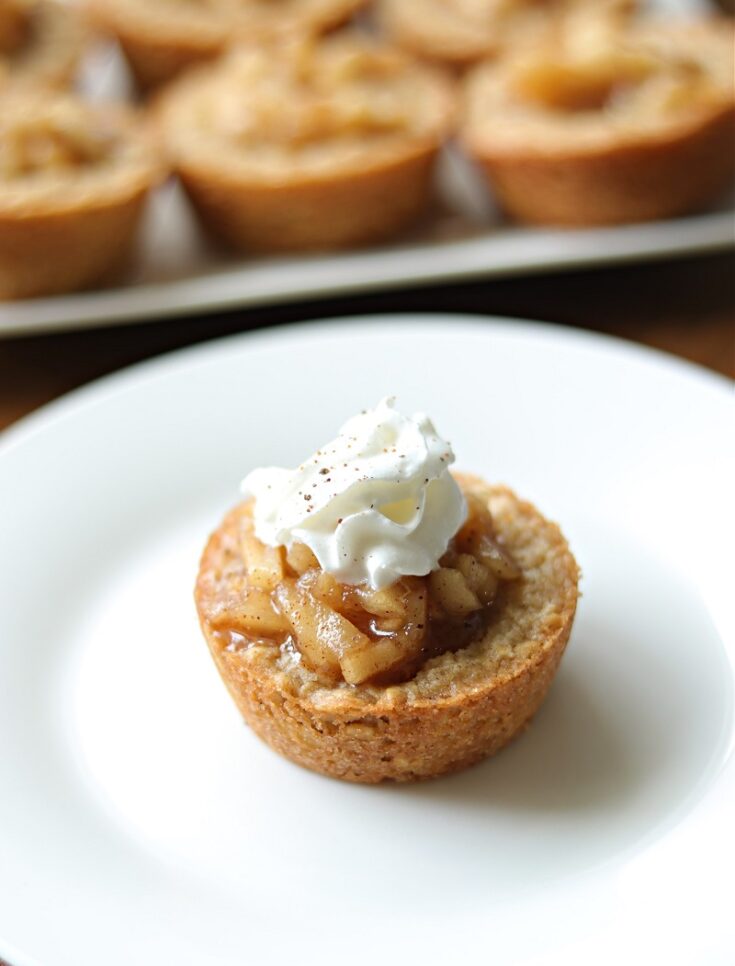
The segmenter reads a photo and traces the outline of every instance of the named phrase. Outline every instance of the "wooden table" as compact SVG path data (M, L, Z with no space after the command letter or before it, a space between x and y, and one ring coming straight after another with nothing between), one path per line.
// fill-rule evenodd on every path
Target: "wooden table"
M664 350L735 378L735 261L730 253L698 258L557 275L517 278L428 288L241 311L219 315L51 335L0 340L0 429L70 389L129 364L178 347L232 333L287 322L338 315L400 311L452 311L515 316L549 321L607 333Z

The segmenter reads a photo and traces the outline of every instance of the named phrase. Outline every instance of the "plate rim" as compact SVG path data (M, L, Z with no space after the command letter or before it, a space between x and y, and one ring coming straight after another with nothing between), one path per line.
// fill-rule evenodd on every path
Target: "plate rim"
M485 327L506 331L511 335L524 331L535 336L550 336L581 343L590 348L634 356L644 363L677 371L683 377L723 395L723 400L735 405L731 392L735 382L723 374L664 350L633 341L620 336L565 324L530 318L482 313L407 311L363 313L325 318L317 316L303 320L274 324L214 337L158 353L92 379L42 404L0 430L0 458L25 438L42 430L47 422L67 417L84 406L88 396L125 391L128 383L139 375L145 378L157 378L180 363L204 364L232 345L287 340L294 335L304 335L333 329L350 336L358 327L430 326L436 328L459 325L480 330Z

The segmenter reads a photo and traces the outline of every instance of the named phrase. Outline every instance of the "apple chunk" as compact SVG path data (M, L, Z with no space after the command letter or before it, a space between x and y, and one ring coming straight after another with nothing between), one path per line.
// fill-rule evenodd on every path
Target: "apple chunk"
M489 605L493 600L496 594L498 586L498 579L491 570L473 556L468 554L458 554L456 561L456 567L463 575L469 588L484 605Z
M239 599L228 622L231 629L241 632L246 636L271 637L278 637L282 638L290 632L290 627L288 622L282 614L277 611L268 592L254 588L250 588Z
M308 665L314 670L334 678L341 676L341 656L349 651L362 649L371 645L370 639L342 615L311 595L292 581L286 580L278 585L275 594L279 607L291 626L299 649Z
M466 579L460 570L442 567L429 574L429 584L432 596L445 612L454 617L461 617L480 609L481 605L476 595L469 587Z
M342 671L346 681L357 684L369 679L394 672L402 666L410 666L420 653L424 642L427 623L427 596L423 582L406 578L388 589L400 603L403 617L399 619L392 617L376 618L374 624L379 625L378 632L384 635L370 641L367 647L354 648L344 653L341 658ZM379 594L387 593L381 590Z
M241 535L240 540L241 551L247 572L249 584L263 591L273 591L285 575L283 560L282 549L268 546L264 544L249 530L244 530Z
M359 595L360 603L364 610L373 615L383 618L405 618L406 612L406 593L399 582L379 591L365 590L360 590Z
M309 547L300 542L294 542L288 549L286 555L286 560L290 568L299 576L310 570L319 568L319 563L316 557Z
M330 608L342 612L344 603L344 586L332 575L321 570L313 570L305 574L298 582L298 586Z
M459 550L473 556L497 578L503 580L512 580L521 577L521 571L509 552L496 537L492 515L486 502L473 493L466 494L469 514L467 519L455 538Z
M355 648L343 654L340 661L343 677L349 684L358 684L387 671L401 663L406 656L396 636L392 635L375 641L369 641L367 647Z
M475 555L480 562L487 567L494 576L503 580L511 580L518 579L522 572L510 554L498 541L484 535L478 540L475 550Z

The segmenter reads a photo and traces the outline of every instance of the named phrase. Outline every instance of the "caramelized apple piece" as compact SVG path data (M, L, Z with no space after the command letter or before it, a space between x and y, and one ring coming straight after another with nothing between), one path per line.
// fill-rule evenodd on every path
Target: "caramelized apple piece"
M463 575L469 588L478 598L483 605L489 605L496 595L498 584L498 578L491 570L473 556L468 554L459 554L456 558L456 567Z
M483 564L499 579L508 580L518 579L521 575L521 571L509 552L500 544L490 537L483 535L477 542L475 549L475 556Z
M341 659L341 663L344 679L350 683L357 684L373 678L388 674L404 665L410 664L420 653L426 631L427 611L427 592L423 581L405 578L391 587L379 592L363 592L365 597L372 593L386 596L381 598L386 605L389 598L401 604L402 616L390 617L376 617L374 623L375 629L385 636L369 641L369 647L355 648L345 652ZM397 609L396 603L389 609Z
M270 547L260 542L250 530L244 529L241 535L241 549L248 575L249 583L253 586L265 591L273 591L285 575L282 552L281 548Z
M370 626L377 634L397 634L404 626L404 620L401 618L376 618L371 621Z
M246 636L269 637L282 638L290 632L290 625L283 615L276 610L273 604L271 596L268 592L254 588L249 588L244 595L240 596L237 604L228 620L228 628L242 633Z
M401 617L376 617L374 625L380 634L386 634L376 640L368 640L368 647L356 647L346 650L340 660L344 678L348 683L357 684L389 673L404 665L410 664L420 653L426 631L427 595L423 581L405 578L387 589L400 602L403 613ZM381 595L385 591L374 592Z
M418 636L423 637L427 615L427 588L425 578L403 578L403 584L407 591L404 601L404 626L408 634L419 632Z
M370 641L367 647L357 648L342 655L341 662L342 673L346 682L352 684L359 684L391 669L404 661L404 653L397 637L390 636L376 641Z
M468 515L465 522L458 532L455 538L455 545L459 552L473 553L474 546L481 536L494 533L494 527L492 517L487 502L470 491L465 495L468 508Z
M369 613L382 618L403 618L406 613L406 594L405 589L399 581L391 586L378 591L366 590L359 590L359 599L363 609Z
M297 582L298 586L316 598L329 607L342 613L350 611L346 604L351 594L351 588L342 584L332 575L321 570L308 570Z
M371 640L342 615L311 595L305 588L299 587L293 580L285 580L276 587L275 597L282 612L291 626L299 649L306 662L313 670L333 678L340 677L340 659L346 651L361 650L371 645Z
M446 619L447 615L439 602L431 590L431 586L427 577L428 597L428 617L430 621L438 621Z
M286 557L286 561L289 566L299 577L309 570L318 568L319 564L317 559L309 547L302 543L296 542L287 550Z
M470 492L466 497L468 505L468 518L455 539L458 549L473 556L498 578L503 580L516 579L521 576L521 571L508 551L496 540L492 515L486 502Z
M463 574L457 569L443 567L432 572L429 576L429 584L432 595L447 614L454 617L461 617L480 609L481 605L476 595L469 587Z

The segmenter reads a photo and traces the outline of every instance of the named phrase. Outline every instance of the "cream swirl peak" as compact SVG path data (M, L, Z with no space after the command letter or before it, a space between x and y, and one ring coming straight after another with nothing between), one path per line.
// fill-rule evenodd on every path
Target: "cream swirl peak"
M407 418L394 408L394 398L384 398L375 409L365 411L344 423L339 435L293 470L273 467L253 470L242 482L243 494L254 498L255 535L266 545L289 547L298 541L310 547L323 570L348 584L366 583L373 589L382 589L405 575L422 576L435 569L448 544L466 518L466 504L461 491L448 470L455 457L448 442L439 437L431 421L423 412Z

